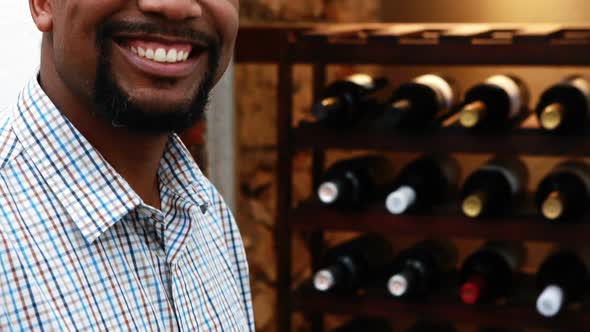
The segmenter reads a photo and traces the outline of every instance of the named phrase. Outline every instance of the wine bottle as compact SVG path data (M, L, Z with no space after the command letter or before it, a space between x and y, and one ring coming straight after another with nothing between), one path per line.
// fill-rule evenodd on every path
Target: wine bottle
M582 161L570 160L559 164L539 183L536 194L536 203L541 214L546 219L552 221L566 221L573 222L578 220L586 213L590 199L590 166Z
M349 127L361 119L368 108L375 104L373 94L386 86L388 80L381 78L374 78L366 74L354 74L333 83L326 87L321 96L320 100L315 103L312 107L312 113L318 123L325 127L336 128Z
M451 323L441 322L419 321L412 326L408 329L408 332L456 332L457 330Z
M360 317L354 319L343 325L333 330L333 332L392 332L393 328L391 322L386 319L378 317Z
M393 167L388 160L380 156L372 155L338 161L323 175L322 180L317 190L317 195L321 203L328 206L333 206L350 209L358 209L364 207L370 202L384 195L384 190L394 177Z
M416 77L411 81L403 84L394 91L389 101L384 105L382 115L379 119L379 127L384 128L403 128L408 129L428 128L442 120L451 113L459 99L459 95L458 90L453 80L434 74L427 74Z
M536 275L536 280L537 286L540 292L536 302L537 311L542 315L546 317L552 317L556 315L569 303L577 302L581 300L588 290L588 282L590 281L588 268L590 267L590 256L587 249L577 253L570 249L561 249L549 255L541 265Z
M439 240L430 239L421 242L399 253L389 268L386 268L389 278L387 282L387 288L390 294L397 298L414 298L423 297L435 291L440 287L441 283L450 270L454 268L457 262L458 252L451 242Z
M528 172L524 164L518 159L501 157L496 157L488 162L473 173L467 178L463 186L462 193L462 210L465 215L472 218L476 218L499 215L507 212L519 203L523 197L528 180Z
M552 86L542 94L536 108L536 113L542 128L551 132L564 132L578 131L585 128L590 114L590 83L585 77L575 75L566 78L562 81Z
M473 87L466 93L464 103L460 111L460 123L464 128L495 129L505 127L521 117L528 107L529 97L529 93L527 88L521 80L513 76L503 75L495 75L488 78L483 82Z
M521 267L524 262L526 250L522 244L503 242L489 241L465 260L461 268L460 273L461 286L460 291L460 296L463 302L467 304L472 304L489 301L493 301L498 298L508 295L512 286L515 272Z
M417 212L426 210L430 208L434 205L442 203L454 193L456 192L458 186L459 170L459 165L457 161L449 156L424 155L405 166L401 171L394 183L393 188L387 196L385 202L386 209L392 214L398 215L409 212Z
M319 291L326 292L331 291L352 292L362 285L384 267L387 262L391 260L393 250L389 241L375 234L366 234L349 241L341 244L328 250L323 259L323 267L316 272L313 279L314 288Z

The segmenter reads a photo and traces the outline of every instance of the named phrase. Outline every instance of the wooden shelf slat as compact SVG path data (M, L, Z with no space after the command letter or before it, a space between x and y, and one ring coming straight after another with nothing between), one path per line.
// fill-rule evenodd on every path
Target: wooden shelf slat
M578 329L586 331L590 328L590 315L575 309L567 309L555 318L549 319L544 318L535 312L533 304L497 304L469 306L456 301L444 301L432 300L417 302L399 301L382 296L368 295L360 296L323 294L309 290L297 292L294 300L295 306L298 310L306 312L318 312L351 315L370 315L381 316L394 319L412 317L422 318L427 317L434 320L469 323L484 326L496 325L500 324L505 327L514 328L569 328L568 331L574 331Z
M345 131L322 129L315 127L294 128L292 134L294 147L298 149L318 148L327 149L365 149L388 150L399 152L434 152L457 153L496 153L529 155L558 156L573 155L586 156L590 155L590 134L582 134L566 136L557 136L545 133L538 129L517 129L499 132L469 132L460 128L443 128L430 132L414 132L394 131L390 133L355 130Z
M563 44L559 43L529 44L437 44L431 43L398 45L387 40L381 40L359 44L350 43L344 44L332 44L308 42L299 42L293 50L293 61L297 63L310 63L321 62L331 64L423 65L590 65L590 44L580 43Z
M292 211L288 217L291 227L296 230L315 231L337 231L378 232L391 235L423 236L427 237L432 236L458 238L474 238L497 239L517 241L549 241L566 242L570 241L583 242L590 240L590 224L586 223L568 224L553 224L534 216L524 217L503 217L486 220L474 220L458 215L430 215L426 216L406 215L397 216L389 214L377 208L373 208L366 211L344 211L323 207L318 204L307 203Z
M280 51L272 48L288 38L292 47L288 61L293 63L360 64L441 65L590 65L590 26L576 26L531 24L471 24L381 24L320 25L304 24L290 26L241 26L236 47L236 62L280 62Z

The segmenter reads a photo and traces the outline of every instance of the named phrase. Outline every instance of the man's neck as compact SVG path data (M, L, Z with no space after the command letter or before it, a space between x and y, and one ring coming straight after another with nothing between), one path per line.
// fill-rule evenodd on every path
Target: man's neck
M115 128L111 125L97 119L96 124L86 123L80 126L66 114L77 128L130 185L133 190L140 196L145 203L160 209L160 197L157 173L169 136L165 135L156 136L150 135L141 135L130 133L124 128ZM76 112L80 114L84 112Z
M81 98L67 89L51 65L41 64L40 84L47 95L56 106L82 134L102 155L129 184L134 191L140 196L145 203L159 209L161 204L158 184L157 171L169 137L169 134L152 135L133 133L124 128L117 128L102 117L98 116L92 111L93 105L83 102Z

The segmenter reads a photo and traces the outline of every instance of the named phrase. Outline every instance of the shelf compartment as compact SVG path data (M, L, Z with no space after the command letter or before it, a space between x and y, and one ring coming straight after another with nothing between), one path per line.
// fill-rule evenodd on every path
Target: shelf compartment
M484 326L501 324L506 327L519 328L550 328L554 327L569 328L568 331L577 329L584 330L590 329L590 317L587 313L587 307L567 308L555 318L547 319L540 316L534 309L534 304L520 303L486 304L471 306L463 304L457 300L440 298L432 298L425 301L400 301L381 295L368 293L361 295L324 294L313 290L309 285L305 284L294 293L294 304L296 309L303 312L316 312L346 315L373 315L386 317L391 319L413 317L426 317L435 320L469 323Z
M495 219L475 220L455 214L434 215L405 215L397 216L389 214L379 208L371 208L365 211L342 211L324 207L314 203L306 203L289 213L289 223L293 229L307 231L342 231L365 232L379 232L393 236L405 235L410 236L436 236L440 237L500 239L518 241L553 241L562 242L575 241L580 242L590 240L590 224L586 223L566 224L553 224L533 216L503 217Z
M499 132L481 132L473 133L460 128L442 128L427 132L417 132L393 131L389 133L358 130L343 131L326 129L314 127L301 127L292 130L293 143L296 149L363 149L386 150L398 152L434 152L457 153L500 153L526 155L539 155L556 156L577 155L581 156L590 155L590 134L580 134L565 136L557 136L546 133L539 129L517 129Z

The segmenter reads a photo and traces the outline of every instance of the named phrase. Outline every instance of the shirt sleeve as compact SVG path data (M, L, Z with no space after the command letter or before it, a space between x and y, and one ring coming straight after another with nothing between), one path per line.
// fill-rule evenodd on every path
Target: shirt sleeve
M219 193L214 186L210 182L210 189L212 208L214 213L220 215L226 244L230 255L230 259L233 267L233 273L235 277L237 286L238 286L247 317L250 332L254 332L255 328L249 274L249 269L244 246L241 235L234 217L232 213Z

